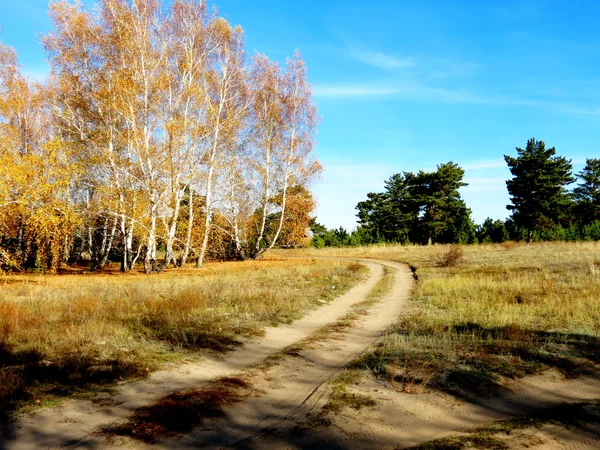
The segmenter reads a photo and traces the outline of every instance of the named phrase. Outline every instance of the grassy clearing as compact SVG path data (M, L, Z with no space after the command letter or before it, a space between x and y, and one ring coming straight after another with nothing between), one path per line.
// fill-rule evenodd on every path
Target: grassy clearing
M600 359L600 243L542 243L533 245L506 243L502 245L462 246L462 256L450 266L440 264L449 247L384 246L350 249L332 249L312 254L358 256L406 262L415 268L419 281L409 309L376 349L357 362L356 367L368 367L376 374L402 386L409 386L413 392L420 392L413 387L426 385L460 396L489 393L501 387L505 379L519 377L554 367L570 377L593 369Z
M506 450L514 447L518 448L529 447L523 444L523 437L514 432L524 430L539 429L549 425L556 425L558 429L585 430L587 424L600 424L600 405L597 401L592 403L561 404L539 411L531 415L502 421L491 426L477 429L469 433L452 436L423 443L410 449L413 450L456 450L469 449ZM544 442L537 442L538 446Z
M303 312L337 296L364 276L365 268L359 264L308 260L287 261L270 260L255 262L211 264L198 271L177 271L151 276L112 274L108 275L6 276L0 280L0 412L6 413L27 405L43 403L55 398L102 388L117 380L134 376L144 376L164 363L196 357L198 349L226 350L240 343L240 338L261 334L265 326L289 322L301 316Z

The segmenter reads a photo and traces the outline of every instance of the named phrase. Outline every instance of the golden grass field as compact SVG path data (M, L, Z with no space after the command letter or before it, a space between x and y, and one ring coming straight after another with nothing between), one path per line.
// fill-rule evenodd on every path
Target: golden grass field
M444 267L441 263L453 247L436 245L429 247L385 245L356 248L294 251L296 255L349 256L384 259L409 263L413 267L419 280L408 309L375 349L355 364L357 368L368 368L378 375L397 381L408 390L435 388L458 395L480 394L501 387L503 379L518 377L555 367L570 377L591 369L600 361L600 243L546 243L528 244L506 243L501 245L476 245L460 247L462 255L455 266Z
M239 344L240 338L260 334L266 326L290 321L301 316L303 312L318 305L318 300L330 300L357 282L364 275L364 267L353 263L331 261L266 259L262 261L207 264L200 270L177 270L155 275L109 273L60 275L0 275L0 403L6 411L28 404L43 403L54 398L97 389L101 385L132 376L143 376L165 363L196 357L201 349L225 350Z

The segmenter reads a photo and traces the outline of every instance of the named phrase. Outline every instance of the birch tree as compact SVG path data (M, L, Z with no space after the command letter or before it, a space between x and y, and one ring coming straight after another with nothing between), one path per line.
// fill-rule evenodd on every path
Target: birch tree
M254 139L257 182L255 186L259 192L255 228L256 234L249 250L249 256L257 258L276 244L280 235L286 216L287 199L290 186L308 184L321 170L320 164L310 156L315 144L316 125L318 120L316 107L312 99L312 92L306 78L306 68L298 52L293 59L288 60L285 73L282 73L278 65L268 60L267 56L259 55L255 58L252 76L253 88L253 129L252 134ZM276 207L280 217L273 233L269 235L267 225L269 215L274 213L274 203L270 200L277 195L282 199Z
M247 111L246 94L246 80L244 68L243 36L241 28L233 28L223 19L217 19L212 24L211 31L216 43L215 50L213 54L211 67L205 79L205 88L207 103L207 123L206 127L208 131L206 150L202 156L202 163L201 170L205 173L204 192L205 205L203 235L197 261L196 267L200 267L204 260L211 231L211 223L213 216L213 209L216 202L215 187L217 179L221 175L225 161L224 155L227 148L235 148L237 137Z
M119 91L125 89L118 59L113 49L115 40L109 31L113 29L109 17L101 18L83 10L81 3L57 2L50 5L50 16L54 23L54 30L43 40L52 68L51 76L57 92L54 108L55 116L64 136L80 147L78 160L86 169L85 185L81 194L82 200L88 208L92 204L96 205L95 214L91 211L86 234L94 233L95 224L105 228L112 227L115 221L120 235L121 271L132 270L135 257L132 246L136 224L142 223L137 215L140 186L133 174L131 152L127 145L128 134L126 124L119 110L120 104ZM100 261L100 268L106 263L112 244L105 242Z

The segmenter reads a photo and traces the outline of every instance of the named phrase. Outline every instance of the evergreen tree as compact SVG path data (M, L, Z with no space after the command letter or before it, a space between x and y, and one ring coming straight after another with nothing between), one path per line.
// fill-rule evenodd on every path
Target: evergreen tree
M533 138L528 141L525 149L516 147L518 157L504 156L513 177L506 182L512 203L506 207L512 212L512 219L517 227L521 227L527 230L527 242L531 242L535 231L550 228L564 220L568 209L572 202L570 195L566 192L566 186L574 181L571 162L563 157L555 156L557 150L553 147L546 150L544 141L537 141Z
M426 172L420 171L417 175L406 174L411 196L410 200L420 212L417 222L417 232L422 240L431 245L434 241L447 243L460 241L457 236L460 223L465 224L473 230L470 234L474 234L474 226L470 220L470 211L460 196L458 189L468 184L463 182L464 171L459 165L452 162L438 165L436 172Z
M367 200L358 203L356 207L359 226L372 237L375 242L389 240L389 235L391 207L388 197L385 193L374 193L372 192L367 194Z
M575 208L577 217L579 222L584 225L588 225L595 221L600 220L600 159L591 158L586 160L586 166L577 176L582 180L574 190L574 195L577 203Z
M480 243L500 243L509 240L509 234L506 226L504 222L500 220L494 220L488 217L483 223L477 227L477 238Z
M367 194L367 200L358 203L356 207L358 211L357 215L359 219L359 228L362 229L361 234L366 232L370 235L373 242L395 242L404 243L408 241L408 237L412 221L409 213L408 213L405 199L407 194L403 175L398 174L391 177L386 183L386 192L382 193L371 193Z

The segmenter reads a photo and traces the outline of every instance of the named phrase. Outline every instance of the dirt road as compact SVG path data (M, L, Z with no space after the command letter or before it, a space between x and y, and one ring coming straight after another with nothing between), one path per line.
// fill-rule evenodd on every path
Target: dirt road
M173 369L154 373L148 380L124 383L118 387L114 395L105 395L89 400L68 401L56 407L43 410L20 418L0 444L0 448L21 450L60 447L73 447L94 448L107 445L105 437L95 433L101 428L116 421L124 421L139 408L152 403L174 392L197 387L211 380L231 375L247 367L261 363L268 357L303 339L346 314L353 305L362 301L383 275L382 265L371 262L364 262L371 271L367 280L328 304L323 306L290 325L270 328L262 338L247 342L244 346L222 357L207 358L198 364L189 364ZM378 326L374 323L372 330L366 331L359 342L348 342L358 352L379 335L395 316L396 301L390 301L387 319ZM352 358L356 353L349 352L346 357L335 356L329 373ZM314 377L318 385L330 375L315 372ZM408 292L409 285L408 280L402 291L404 299ZM302 393L293 394L302 397Z

